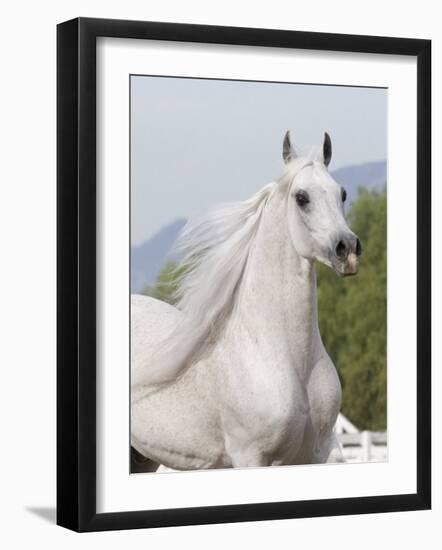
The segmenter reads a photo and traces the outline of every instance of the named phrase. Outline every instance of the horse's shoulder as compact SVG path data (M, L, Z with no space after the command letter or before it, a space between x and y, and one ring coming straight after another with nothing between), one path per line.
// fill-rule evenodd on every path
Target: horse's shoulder
M160 316L163 318L181 317L181 312L175 307L163 301L151 297L140 295L131 295L131 309L132 319L140 317L153 317Z
M171 309L176 310L176 308L168 303L149 296L142 295L136 294L131 294L131 306L136 308L163 309Z

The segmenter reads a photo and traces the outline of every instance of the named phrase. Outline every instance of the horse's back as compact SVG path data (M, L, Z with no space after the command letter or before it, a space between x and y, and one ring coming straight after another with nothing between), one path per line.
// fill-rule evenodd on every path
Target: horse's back
M153 298L140 295L132 295L131 300L131 368L133 373L141 367L141 358L145 358L146 349L153 353L161 341L163 341L167 335L171 333L178 323L182 314L178 309L166 303Z
M141 296L132 296L131 317L132 322L131 355L132 379L131 397L132 401L131 417L132 445L140 456L132 452L132 463L133 471L150 471L155 465L145 459L177 469L196 469L213 467L221 462L224 450L224 445L219 426L216 406L213 397L213 386L208 379L210 371L209 365L198 364L188 369L175 381L153 389L147 384L136 384L144 368L149 370L149 359L163 344L164 340L173 330L182 318L182 313L172 306L154 299Z

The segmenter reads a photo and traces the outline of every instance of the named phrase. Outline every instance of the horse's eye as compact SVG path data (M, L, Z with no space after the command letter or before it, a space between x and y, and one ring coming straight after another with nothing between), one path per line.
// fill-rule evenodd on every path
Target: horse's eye
M304 191L298 191L295 195L295 199L298 206L303 207L307 205L310 201L308 194Z
M343 188L341 188L341 196L342 202L345 202L347 198L347 193L345 189Z

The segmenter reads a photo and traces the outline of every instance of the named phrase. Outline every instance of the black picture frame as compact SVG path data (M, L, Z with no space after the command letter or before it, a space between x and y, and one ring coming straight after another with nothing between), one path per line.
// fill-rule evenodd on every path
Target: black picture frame
M57 229L57 480L57 524L76 531L91 531L296 518L430 509L431 504L431 189L431 40L331 34L277 30L82 18L57 25ZM417 218L418 222L417 251L417 493L368 497L234 505L108 513L96 513L96 238L96 37L108 37L317 50L414 56L417 60Z

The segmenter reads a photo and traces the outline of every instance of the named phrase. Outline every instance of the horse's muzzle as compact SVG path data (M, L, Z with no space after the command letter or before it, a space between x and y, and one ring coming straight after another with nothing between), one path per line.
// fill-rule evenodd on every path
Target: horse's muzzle
M355 253L350 253L347 257L346 263L345 261L342 266L342 271L341 273L343 277L349 276L356 275L358 271L359 261L359 256Z
M335 257L333 262L333 266L337 274L342 277L356 275L358 271L359 259L362 252L362 248L359 239L353 235L351 239L342 239L337 243L335 251Z
M339 260L339 259L332 262L333 268L337 275L341 277L346 277L355 275L358 273L359 261L359 257L356 253L352 252L347 255L345 259Z

